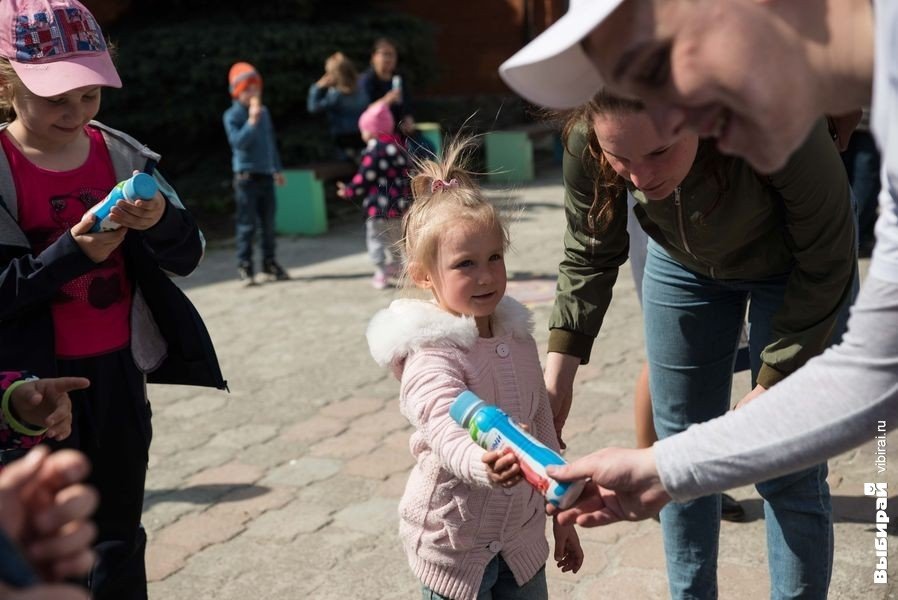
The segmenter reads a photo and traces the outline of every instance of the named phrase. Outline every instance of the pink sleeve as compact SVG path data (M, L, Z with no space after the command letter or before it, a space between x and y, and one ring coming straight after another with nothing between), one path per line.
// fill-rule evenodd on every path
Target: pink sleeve
M400 410L409 421L423 436L438 458L442 467L466 483L490 487L485 464L481 461L485 451L473 441L467 431L455 422L449 414L449 408L459 393L467 389L463 372L452 350L424 350L412 355L407 359L401 385Z

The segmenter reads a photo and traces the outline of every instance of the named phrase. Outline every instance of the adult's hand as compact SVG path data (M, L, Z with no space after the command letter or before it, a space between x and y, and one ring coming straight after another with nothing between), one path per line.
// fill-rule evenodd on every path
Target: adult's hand
M733 410L738 409L743 407L758 397L768 389L759 384L758 383L752 390L736 403Z
M9 538L18 545L43 579L53 581L86 574L92 566L94 558L90 545L95 535L95 526L88 520L98 504L98 494L91 488L81 484L89 472L89 464L84 454L70 450L64 450L51 454L46 447L40 446L30 451L24 458L5 467L0 473L0 526Z
M580 496L572 506L565 510L560 510L551 505L547 505L547 512L556 516L560 524L575 524L585 527L601 526L621 521L633 521L645 519L656 515L671 499L661 484L652 448L640 449L606 448L581 458L564 467L551 467L547 469L550 476L560 481L569 481L590 477Z
M569 414L572 403L573 384L580 361L579 357L556 352L548 352L544 377L553 416L553 421L560 448L565 449L566 445L562 438L562 430Z
M14 589L0 583L0 598L7 600L90 600L89 595L86 589L74 585L60 584L42 584L22 589Z

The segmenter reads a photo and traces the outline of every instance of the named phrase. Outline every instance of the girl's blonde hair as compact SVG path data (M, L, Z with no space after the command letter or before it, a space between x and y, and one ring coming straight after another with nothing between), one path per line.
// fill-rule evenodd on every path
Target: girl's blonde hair
M417 160L415 173L411 179L411 188L414 201L402 220L402 244L406 262L406 285L413 268L432 272L437 262L441 234L450 223L461 220L498 231L502 238L503 250L507 250L509 243L508 225L497 207L486 198L474 179L473 173L467 170L474 144L474 137L460 137L451 142L446 149L441 160Z
M341 52L336 52L327 58L325 62L325 71L334 77L336 83L334 87L339 91L345 94L353 93L357 87L358 73L352 61Z
M16 90L22 87L21 81L15 72L8 59L4 58L0 58L0 121L7 122L15 119L15 112L13 108L13 100Z

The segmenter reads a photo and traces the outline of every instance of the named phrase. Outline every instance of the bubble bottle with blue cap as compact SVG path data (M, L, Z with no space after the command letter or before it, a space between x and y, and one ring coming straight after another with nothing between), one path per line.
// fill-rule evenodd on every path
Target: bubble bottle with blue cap
M569 482L558 482L546 473L547 466L562 466L567 464L562 456L533 437L512 420L504 411L497 407L486 403L475 394L469 391L463 391L455 400L450 408L450 416L460 425L468 430L473 440L483 448L489 451L509 449L516 455L526 481L543 494L548 502L561 509L566 509L578 498L585 484L585 479Z
M95 215L96 219L90 230L92 232L102 232L116 230L121 226L109 219L111 210L120 199L133 202L139 199L144 200L151 200L155 195L158 188L156 181L151 175L144 173L137 173L130 178L118 183L103 200L92 207L89 211Z

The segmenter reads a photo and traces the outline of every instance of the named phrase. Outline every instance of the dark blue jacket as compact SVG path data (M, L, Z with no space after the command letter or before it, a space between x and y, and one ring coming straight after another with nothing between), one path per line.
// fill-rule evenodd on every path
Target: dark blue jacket
M255 125L249 123L248 108L236 100L224 113L223 120L226 133L232 152L232 168L234 173L245 172L267 174L283 171L277 146L276 137L269 110L264 106L260 118Z
M128 271L133 283L131 349L136 363L151 383L197 385L226 389L211 339L200 316L189 300L167 275L188 275L199 264L204 252L204 240L193 218L181 203L176 193L154 168L160 156L125 134L92 121L103 133L118 181L126 179L136 168L153 174L166 200L166 209L158 224L147 231L128 231L122 246ZM0 365L9 370L27 370L43 377L53 377L57 373L50 303L62 285L94 268L95 264L80 249L68 231L38 255L34 255L29 243L17 222L17 199L10 169L4 154L0 151Z

